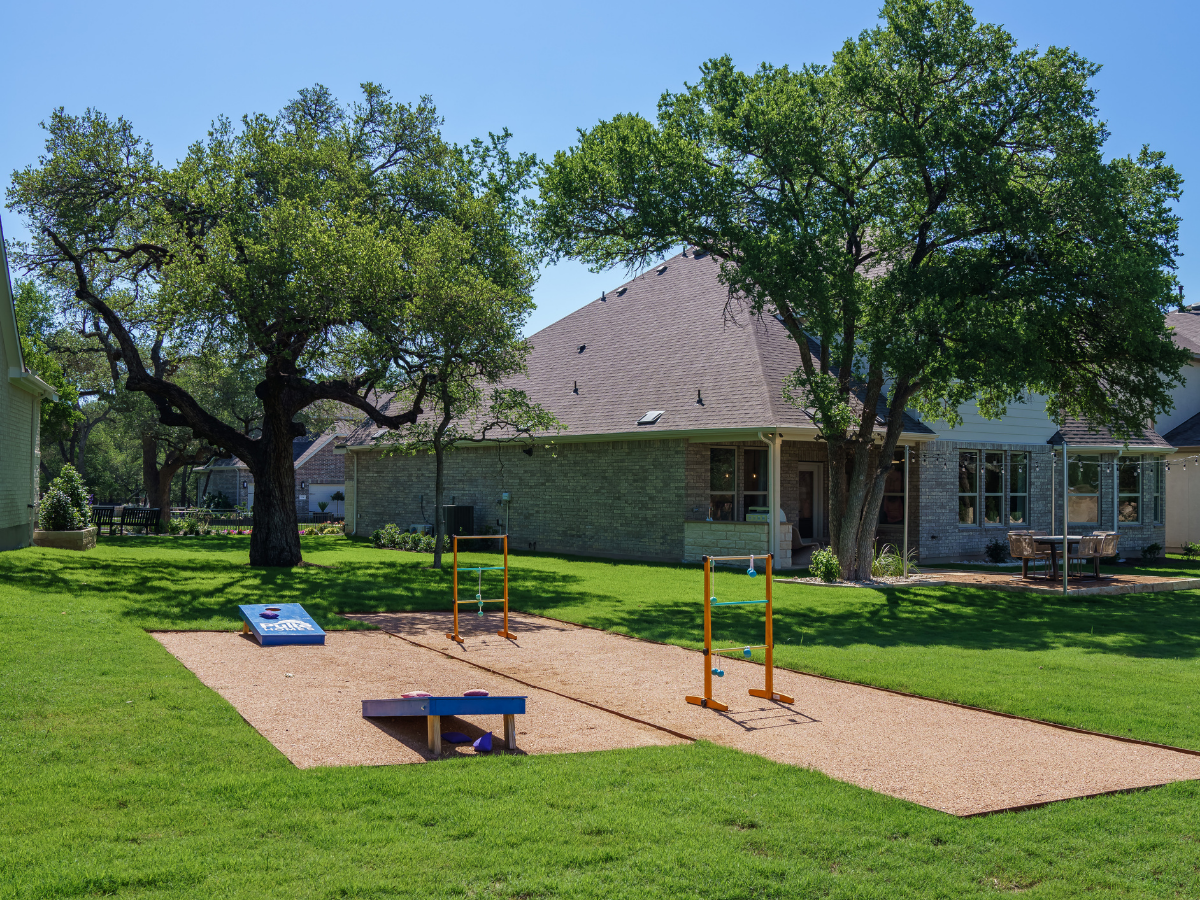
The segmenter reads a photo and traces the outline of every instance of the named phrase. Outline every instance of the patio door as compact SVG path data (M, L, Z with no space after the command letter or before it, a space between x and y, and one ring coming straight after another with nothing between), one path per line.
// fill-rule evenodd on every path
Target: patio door
M798 480L798 515L795 525L798 536L806 540L820 539L823 531L821 492L822 487L821 468L820 463L803 463L799 465Z

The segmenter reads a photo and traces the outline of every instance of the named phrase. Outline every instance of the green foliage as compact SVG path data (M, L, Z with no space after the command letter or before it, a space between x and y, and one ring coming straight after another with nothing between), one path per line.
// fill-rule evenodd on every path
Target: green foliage
M904 576L904 557L893 545L884 544L875 550L872 561L871 570L872 577L885 577L900 578ZM910 557L908 569L910 574L917 574L919 571L911 559L915 556L915 551L910 551Z
M40 506L40 526L43 530L54 531L75 531L87 527L86 520L82 518L68 495L60 489L52 488L43 496Z
M1142 548L1141 553L1143 561L1152 562L1158 559L1163 549L1161 545L1157 543L1152 543Z
M1106 158L1106 131L1095 106L1095 65L1066 48L1021 49L1002 27L979 23L963 0L885 0L880 25L846 42L829 64L739 71L728 56L707 61L697 82L661 96L656 120L621 114L581 132L575 146L557 153L540 178L538 225L551 258L573 257L599 268L644 265L683 244L708 252L721 262L721 277L748 314L776 315L796 342L803 364L787 381L787 395L810 412L828 448L832 475L830 538L848 573L865 573L882 489L872 452L858 453L862 441L872 441L880 406L888 409L881 457L891 459L907 408L954 423L960 405L974 398L984 416L995 416L1035 394L1046 395L1051 412L1082 417L1123 437L1169 410L1188 353L1172 343L1163 316L1175 308L1181 178L1160 153L1145 149L1134 158Z
M50 490L60 492L67 497L75 512L78 528L87 527L90 523L90 515L89 490L84 484L82 478L77 470L69 464L65 464L60 471L59 475L51 482Z
M1009 557L1009 547L1007 541L996 538L990 541L985 547L985 555L989 562L998 564L1006 562Z
M424 535L403 530L393 523L375 531L369 536L373 546L380 549L392 549L428 553L434 552L436 548L436 540L434 535L428 533ZM448 535L443 538L442 552L451 549L451 539Z
M508 152L508 132L458 148L441 138L441 121L428 97L412 105L397 103L379 85L363 84L361 102L342 105L321 85L302 92L277 115L249 115L236 124L222 117L175 165L162 165L128 121L90 109L76 116L57 109L46 121L46 151L36 164L14 173L7 199L26 220L33 241L14 256L43 282L62 286L70 312L98 334L115 380L150 399L159 424L181 429L239 456L260 480L291 471L290 441L299 425L325 419L335 403L350 406L388 428L411 424L427 389L448 375L430 361L441 354L443 335L424 331L432 311L454 303L475 340L510 339L514 331L482 328L480 311L504 305L519 330L529 309L537 257L527 238L526 193L536 158ZM301 560L293 507L278 497L262 528L292 517L285 536L251 542L254 565L293 565ZM207 377L192 385L178 376L186 363ZM393 386L387 413L372 404ZM487 360L475 358L476 376L487 378Z
M22 352L26 367L55 389L57 400L43 399L41 407L41 430L44 440L60 440L70 433L72 428L81 417L78 406L80 400L78 383L73 380L53 351L51 343L62 324L57 317L52 297L30 280L21 280L16 283L13 299Z
M322 502L318 502L318 506L321 513L325 512L329 505L329 503L324 501L320 501Z
M1184 542L1181 548L1182 555L1189 561L1194 560L1200 555L1200 543L1192 542Z
M234 501L221 491L207 492L198 505L200 508L213 510L233 510L235 507Z
M812 552L808 569L812 575L828 583L840 581L842 576L841 566L836 556L831 548L820 548Z

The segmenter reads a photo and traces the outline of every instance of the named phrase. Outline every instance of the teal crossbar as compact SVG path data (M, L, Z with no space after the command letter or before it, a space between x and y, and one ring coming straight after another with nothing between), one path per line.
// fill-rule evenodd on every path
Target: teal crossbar
M744 601L735 601L727 602L711 603L710 606L715 607L720 606L747 605L764 604L768 601L764 600Z
M459 567L457 571L474 571L479 572L493 570L504 570L503 566L499 567Z

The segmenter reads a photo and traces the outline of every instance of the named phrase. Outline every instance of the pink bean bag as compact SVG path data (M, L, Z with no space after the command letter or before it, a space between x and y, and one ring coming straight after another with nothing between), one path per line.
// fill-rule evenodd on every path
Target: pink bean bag
M463 696L468 697L484 697L489 696L489 692L487 690L479 689L472 689L464 692Z
M404 693L400 696L403 698L421 698L432 697L433 695L428 692L419 690L417 691L412 691Z

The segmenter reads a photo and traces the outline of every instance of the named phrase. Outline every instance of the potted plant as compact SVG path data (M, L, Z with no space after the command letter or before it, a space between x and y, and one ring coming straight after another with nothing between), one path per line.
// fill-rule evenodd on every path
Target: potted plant
M89 492L83 484L81 477L71 464L66 464L51 484L49 489L43 497L39 509L39 528L34 530L33 543L38 546L84 551L95 547L99 528L90 524Z
M340 504L345 500L345 494L340 490L331 494L330 499L339 505L335 510L335 515L338 515L341 511Z

